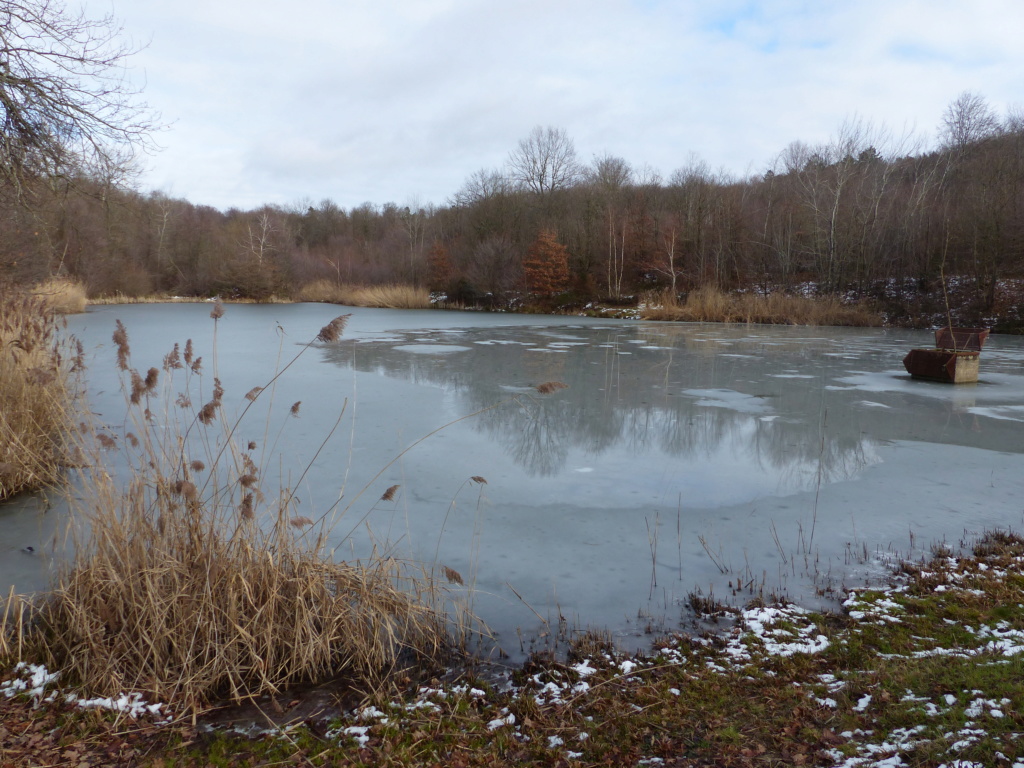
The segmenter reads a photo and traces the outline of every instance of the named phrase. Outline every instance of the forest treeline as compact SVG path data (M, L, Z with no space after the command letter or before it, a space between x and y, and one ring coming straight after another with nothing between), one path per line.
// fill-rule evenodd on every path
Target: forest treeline
M462 304L503 303L527 293L564 293L565 302L623 301L652 290L688 291L700 286L786 290L811 283L819 293L853 295L886 301L891 315L911 314L917 296L954 280L962 312L981 318L1022 311L1000 305L1000 287L1008 279L1024 277L1024 111L998 116L982 96L964 92L944 112L937 145L929 148L858 119L847 120L828 143L812 146L796 141L781 151L771 169L742 179L714 171L694 156L666 178L608 153L583 163L565 130L538 127L512 150L504 167L477 171L444 204L421 207L368 203L346 210L330 200L226 212L159 193L143 194L94 175L35 185L29 206L22 199L1 201L0 276L26 282L63 274L84 282L91 296L165 294L261 298L295 296L302 286L318 280L365 285L400 283L431 288Z

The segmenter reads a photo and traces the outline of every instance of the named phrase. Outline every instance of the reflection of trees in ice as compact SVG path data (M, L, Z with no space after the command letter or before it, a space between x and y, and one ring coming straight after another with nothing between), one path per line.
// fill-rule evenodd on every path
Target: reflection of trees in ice
M515 463L527 470L531 475L546 476L555 474L564 467L570 447L574 444L573 436L565 429L567 412L566 403L551 399L546 402L536 402L512 404L486 412L482 417L488 430L502 443ZM510 420L508 414L519 414Z
M391 340L358 344L355 352L324 351L332 361L375 373L447 388L463 401L465 413L490 408L472 423L505 447L512 460L532 474L546 476L560 472L572 450L593 456L624 446L635 455L658 452L682 459L734 455L748 466L751 460L778 475L782 488L793 490L852 477L875 459L874 445L885 440L909 439L982 445L983 436L965 430L950 432L950 403L935 398L909 407L864 407L865 390L835 386L851 369L850 358L855 356L857 369L883 371L902 352L862 338L806 329L708 330L706 326L640 326L577 329L561 333L529 328L474 329L458 335L458 344L470 350L445 354L416 354L394 347L416 343L445 343L444 332L395 334ZM544 397L532 387L556 379L569 387Z
M817 418L811 418L811 424L778 419L768 422L754 420L750 434L750 453L761 465L770 467L778 473L783 486L793 488L805 488L817 482L819 477L823 483L850 479L875 459L872 444L859 432L850 432L828 427L827 419L821 424Z
M614 447L626 446L635 456L655 451L683 459L708 457L724 449L749 463L751 457L780 476L782 485L789 489L808 488L819 478L827 482L854 476L871 457L859 426L846 417L840 425L819 427L826 373L818 372L814 377L774 380L764 378L765 341L743 347L734 341L703 340L669 326L655 338L624 328L573 331L577 339L588 343L563 346L559 336L526 328L475 330L460 335L458 343L471 349L447 354L417 354L397 348L412 343L444 343L444 336L419 333L396 341L361 343L354 356L341 351L324 352L335 362L362 370L450 389L464 400L466 412L489 408L473 423L505 448L512 460L531 474L548 477L562 470L572 449L596 456ZM771 343L773 361L785 358L795 366L806 365L807 341ZM716 391L735 394L737 407L726 397L719 407L709 407L707 398L687 393ZM549 395L538 395L532 387L550 380L564 381L569 387ZM644 335L659 348L641 349Z

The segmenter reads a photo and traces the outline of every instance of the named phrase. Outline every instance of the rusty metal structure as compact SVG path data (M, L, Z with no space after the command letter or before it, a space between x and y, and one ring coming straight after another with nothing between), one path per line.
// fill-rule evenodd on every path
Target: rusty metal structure
M935 330L936 347L913 349L903 359L904 366L910 375L914 377L955 384L978 382L981 350L990 332L989 328L956 328L947 326Z
M991 330L987 328L954 328L946 326L935 330L936 348L945 350L981 352L983 346Z

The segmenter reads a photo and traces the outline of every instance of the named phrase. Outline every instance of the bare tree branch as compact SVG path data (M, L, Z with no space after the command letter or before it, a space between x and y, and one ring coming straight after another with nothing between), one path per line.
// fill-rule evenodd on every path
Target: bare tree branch
M511 152L508 160L509 176L525 189L543 196L555 190L568 188L579 180L582 169L577 159L574 144L564 129L536 126L527 138L520 140L516 149Z
M137 49L124 40L121 27L112 15L92 19L82 11L71 11L61 0L0 0L0 190L21 199L30 184L39 180L70 179L80 175L117 179L129 168L139 152L153 146L150 138L158 119L139 98L140 92L127 78L126 63Z

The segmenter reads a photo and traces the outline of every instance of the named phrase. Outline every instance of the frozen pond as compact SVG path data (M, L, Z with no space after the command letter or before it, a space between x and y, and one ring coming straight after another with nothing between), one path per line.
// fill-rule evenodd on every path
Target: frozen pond
M310 516L334 503L343 487L348 500L381 472L334 530L346 555L365 555L373 539L399 556L445 565L475 585L473 609L496 631L503 649L518 656L521 640L566 627L606 627L623 638L680 623L691 591L742 602L759 586L811 605L826 591L878 576L886 553L911 554L994 527L1022 527L1024 512L1024 338L993 336L985 347L978 384L954 386L910 380L900 362L909 348L931 344L931 332L604 321L578 318L354 309L341 344L311 347L278 385L270 435L284 427L269 466L283 477L298 478L348 401L341 426L301 482L302 513ZM102 422L122 432L125 407L113 366L112 334L116 317L127 325L135 368L158 366L173 344L191 338L208 361L213 327L208 305L142 305L97 308L69 322L89 353L90 402ZM228 412L241 410L245 393L273 375L282 328L286 360L343 308L320 305L228 306L219 326L218 365ZM1 508L0 588L39 589L45 582L45 556L24 554L23 546L45 551L52 529L32 499ZM263 441L266 422L259 416L238 437ZM540 396L533 387L553 380L568 387ZM377 502L386 487L400 485L393 502ZM300 418L287 419L288 405L301 399ZM404 448L444 426L393 462Z

